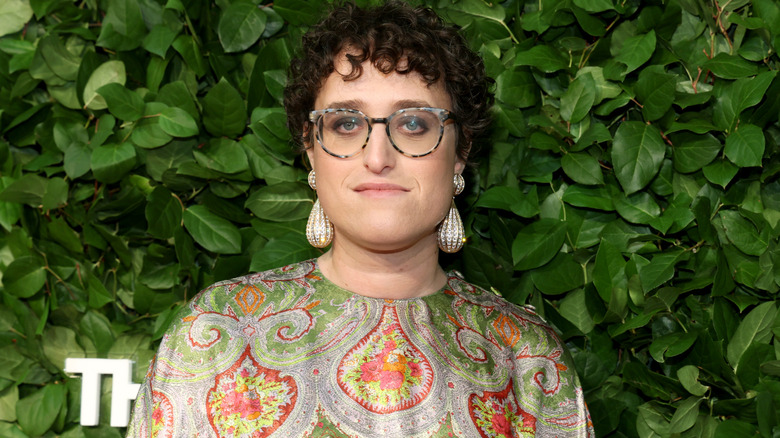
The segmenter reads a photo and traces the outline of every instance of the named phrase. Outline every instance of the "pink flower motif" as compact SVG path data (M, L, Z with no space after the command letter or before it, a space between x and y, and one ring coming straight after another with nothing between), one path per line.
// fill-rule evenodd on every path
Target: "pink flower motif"
M397 343L393 340L386 340L384 343L384 350L389 351L396 349L397 345Z
M220 410L224 416L229 416L235 413L240 413L243 403L244 397L240 394L236 392L231 391L224 397L222 401L220 406Z
M377 359L361 364L361 378L364 382L368 382L375 381L379 380L379 373L382 369L382 365Z
M250 376L250 371L248 369L244 368L241 371L241 376L245 378Z
M413 377L417 377L422 375L422 370L419 364L415 362L407 362L408 369L409 367L410 369L412 378Z
M504 414L500 411L492 415L492 424L495 431L497 435L501 436L502 435L506 437L513 437L514 435L512 431L511 425Z
M400 331L400 325L396 323L394 323L389 326L383 330L382 329L382 334L384 335L388 335L394 332Z
M384 390L389 389L399 389L405 381L403 373L396 371L383 371L379 373L380 389Z
M161 408L158 407L153 410L152 417L153 420L155 425L159 424L163 422L163 412Z

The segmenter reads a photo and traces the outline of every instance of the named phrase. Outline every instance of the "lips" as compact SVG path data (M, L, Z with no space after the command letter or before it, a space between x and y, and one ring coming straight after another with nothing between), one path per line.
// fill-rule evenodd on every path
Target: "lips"
M379 196L385 196L403 193L410 190L400 185L389 183L362 183L353 188L354 191L364 195Z

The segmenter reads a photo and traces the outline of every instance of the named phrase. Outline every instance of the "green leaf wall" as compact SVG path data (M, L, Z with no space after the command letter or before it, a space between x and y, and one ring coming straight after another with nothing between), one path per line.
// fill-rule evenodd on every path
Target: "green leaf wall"
M441 262L518 303L532 303L558 330L571 348L599 437L777 437L780 433L780 246L780 78L780 3L776 0L506 0L424 0L450 22L457 23L496 81L493 125L458 201L470 238L463 252ZM313 199L301 155L292 150L281 104L286 69L302 32L325 10L324 1L176 0L7 0L0 2L0 343L0 437L113 437L122 431L108 427L109 396L104 397L100 428L78 426L80 381L63 373L66 357L130 358L136 361L135 381L140 382L157 343L177 309L203 287L214 281L318 255L302 234Z

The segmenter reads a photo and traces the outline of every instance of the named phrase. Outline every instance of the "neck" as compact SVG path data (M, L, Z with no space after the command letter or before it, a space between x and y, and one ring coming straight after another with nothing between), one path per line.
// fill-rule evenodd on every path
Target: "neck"
M357 247L346 242L340 242L335 238L331 249L318 259L319 268L325 277L335 284L349 291L368 297L387 299L399 299L420 297L434 293L446 284L446 275L438 264L438 250L434 236L432 242L424 241L403 250L390 252L378 252L365 248Z

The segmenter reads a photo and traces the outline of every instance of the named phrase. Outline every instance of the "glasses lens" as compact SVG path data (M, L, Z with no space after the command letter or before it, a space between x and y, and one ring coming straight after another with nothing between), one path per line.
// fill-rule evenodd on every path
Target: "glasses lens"
M368 135L368 125L365 117L358 113L354 113L349 111L336 111L323 114L320 118L318 127L321 141L324 148L333 154L338 155L350 155L359 151L365 143Z
M430 151L437 146L442 133L442 125L438 115L432 111L415 109L413 110L403 110L393 115L389 123L390 135L396 147L407 154L414 155L424 154Z

